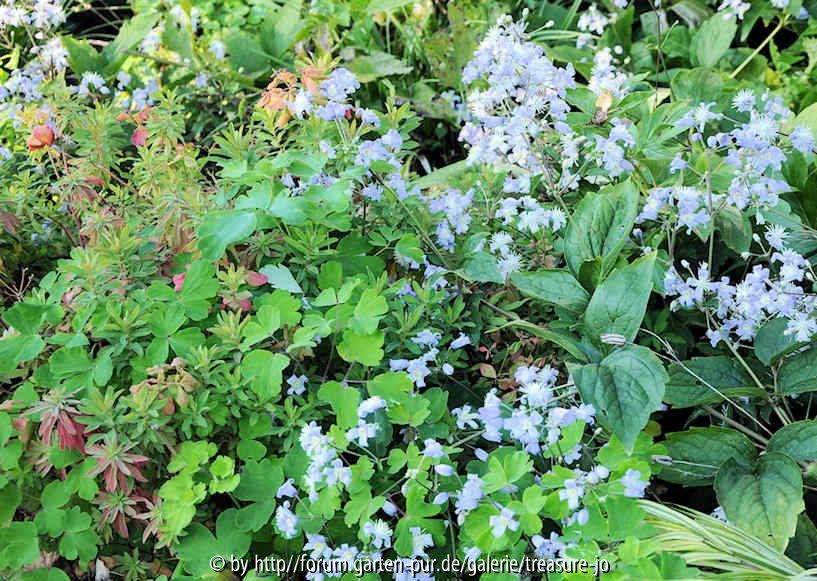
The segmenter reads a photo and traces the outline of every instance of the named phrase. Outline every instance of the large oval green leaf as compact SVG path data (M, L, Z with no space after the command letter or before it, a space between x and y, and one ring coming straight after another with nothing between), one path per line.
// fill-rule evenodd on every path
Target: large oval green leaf
M767 322L759 328L754 342L755 350L755 354L761 362L769 366L804 343L798 343L794 334L785 335L788 324L788 320L782 317L778 317Z
M780 393L785 395L792 394L796 394L813 391L817 391L817 347L813 347L805 351L796 354L786 359L780 368L778 376L778 389Z
M587 292L569 271L561 269L552 269L533 272L514 273L510 279L522 293L543 302L559 306L576 313L581 313L587 304L589 296Z
M690 45L690 57L693 65L711 68L723 57L728 50L737 31L737 22L735 18L724 18L723 14L717 13L701 24L693 36Z
M667 376L660 359L647 348L636 345L629 345L611 353L598 364L579 366L571 368L571 373L584 401L594 406L599 422L617 435L627 449L631 450L640 431L645 427L651 413L659 408L664 392Z
M779 429L770 439L767 446L767 451L783 453L796 461L817 461L817 420L803 420L791 423Z
M199 228L199 245L203 258L210 260L217 260L221 258L228 244L237 242L251 235L255 229L256 223L255 211L239 211L229 210L209 213Z
M690 407L697 405L716 403L726 398L745 396L764 396L765 392L753 384L752 379L735 360L725 356L713 356L711 357L699 357L669 366L669 378L664 401L677 408Z
M625 267L614 271L595 291L587 307L584 318L587 332L592 339L598 340L602 334L614 334L623 335L629 342L634 339L642 323L653 286L653 272L656 256L654 251Z
M734 457L743 463L752 464L758 453L748 437L734 429L719 427L694 427L682 432L667 433L665 444L668 454L672 459L672 463L661 470L660 479L686 486L700 486L712 484L718 470L724 462Z
M580 202L570 219L565 234L564 249L564 257L571 271L577 276L583 262L598 257L602 257L605 271L615 262L633 227L638 211L639 194L634 184L628 180L614 186L604 188L598 193L588 193Z
M729 521L748 532L768 541L783 551L796 530L798 516L804 509L802 475L795 461L780 453L772 452L764 455L752 466L745 465L733 458L724 463L716 475L715 482L716 495Z

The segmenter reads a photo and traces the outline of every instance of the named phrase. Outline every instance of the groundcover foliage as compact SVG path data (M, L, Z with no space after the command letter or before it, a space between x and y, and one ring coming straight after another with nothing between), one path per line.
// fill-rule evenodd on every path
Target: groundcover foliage
M817 71L817 4L796 0L639 2L355 1L68 3L16 0L0 5L0 154L0 270L2 277L0 360L0 576L12 580L305 578L486 579L540 578L545 564L552 579L805 579L817 574L817 487L817 324L813 265L817 256Z

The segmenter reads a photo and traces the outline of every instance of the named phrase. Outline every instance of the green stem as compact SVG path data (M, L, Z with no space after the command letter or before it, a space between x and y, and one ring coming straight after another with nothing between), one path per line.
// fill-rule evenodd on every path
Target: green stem
M736 77L765 47L785 25L789 18L788 14L778 21L778 24L753 52L731 73L729 78L732 79Z

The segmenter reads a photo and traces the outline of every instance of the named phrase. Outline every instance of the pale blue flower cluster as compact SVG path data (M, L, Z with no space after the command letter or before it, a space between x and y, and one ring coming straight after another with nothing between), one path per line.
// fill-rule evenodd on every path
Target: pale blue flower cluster
M328 437L322 433L321 427L314 421L304 426L300 436L300 443L309 458L310 463L303 481L308 493L310 501L315 502L318 497L318 486L322 485L329 486L347 486L351 481L351 470L338 456Z
M781 194L792 188L778 175L787 156L783 148L788 146L806 155L811 155L814 149L814 138L806 128L795 127L787 139L783 137L782 125L793 115L779 99L764 95L762 109L755 108L755 94L745 90L738 93L733 100L733 107L740 112L749 114L749 120L739 124L729 132L717 132L706 138L706 149L714 155L722 156L723 163L732 170L732 179L728 191L720 192L707 187L708 175L701 175L699 186L680 185L655 188L651 191L639 216L638 222L664 220L673 228L684 227L689 234L693 229L709 226L714 217L728 206L740 211L752 208L763 210L777 206ZM693 129L690 137L693 142L703 142L703 134L709 124L721 120L723 115L711 110L715 103L702 103L689 111L680 121L678 126ZM671 171L691 170L687 161L680 154L671 163Z
M542 47L527 41L523 22L514 23L508 16L501 18L484 39L463 72L463 82L474 87L468 98L468 104L473 120L465 123L459 137L470 146L468 162L515 167L523 175L540 175L549 171L543 154L543 142L549 133L571 134L572 130L566 122L566 116L571 107L566 100L567 90L575 87L574 72L571 64L564 68L557 67L545 55Z
M45 0L21 1L8 1L0 6L0 32L6 29L30 25L36 30L35 36L41 39L44 32L59 26L66 21L66 15L60 0Z
M555 395L558 372L548 366L542 368L521 366L515 373L515 379L519 384L520 397L516 407L512 407L502 401L498 396L496 390L491 390L485 397L483 406L479 408L478 417L484 428L483 436L486 440L497 442L509 440L521 444L525 451L535 454L540 453L543 448L557 443L563 428L577 421L583 421L589 425L593 425L595 411L591 405L582 404L572 407L563 407L559 405L561 398ZM470 407L456 409L451 412L463 423L476 419L470 416ZM571 464L577 459L579 450L563 450L563 459L566 464ZM569 393L572 386L567 388Z
M723 340L731 340L733 335L740 341L752 341L760 327L770 319L781 317L788 320L786 333L803 342L810 340L817 332L817 316L814 297L805 293L801 284L810 268L808 261L798 253L790 249L782 248L771 253L770 264L777 272L773 277L771 268L758 264L737 284L731 284L728 276L716 281L711 280L708 265L704 263L699 266L695 275L690 271L685 279L672 266L667 272L664 283L667 294L676 297L671 304L672 308L699 308L710 313L715 324L708 329L707 335L713 347ZM683 267L689 269L687 262L682 262Z
M40 88L43 82L52 78L68 67L68 53L57 33L57 28L66 21L66 16L61 2L49 0L35 0L30 1L6 2L0 6L0 32L14 34L9 29L24 27L30 32L27 36L34 45L28 50L34 57L27 61L24 65L12 70L4 82L0 83L0 110L8 110L17 125L20 103L36 102L42 99Z
M751 90L741 90L732 100L733 109L749 118L727 132L717 131L704 138L710 124L722 121L723 115L713 110L715 103L703 103L691 109L679 124L691 130L691 142L705 144L705 154L721 160L732 177L727 191L716 191L711 187L708 173L698 174L680 155L671 163L671 171L692 172L699 176L698 185L679 185L655 188L650 192L637 221L663 221L669 229L684 228L687 234L706 231L721 212L749 212L759 226L765 224L764 213L780 204L780 195L791 189L780 173L788 151L796 151L805 156L813 156L816 141L808 129L794 125L786 138L784 128L791 125L792 113L779 98L764 94L758 99ZM724 340L752 341L763 324L778 316L788 320L786 333L803 342L810 340L817 332L814 297L804 291L804 283L812 268L807 260L786 244L788 233L781 225L769 225L765 235L766 248L758 235L754 237L768 263L754 265L741 281L733 284L729 277L712 280L709 265L703 262L693 271L688 263L682 262L686 275L671 267L666 274L664 284L667 295L676 297L671 304L671 308L698 308L710 314L707 336L713 346Z

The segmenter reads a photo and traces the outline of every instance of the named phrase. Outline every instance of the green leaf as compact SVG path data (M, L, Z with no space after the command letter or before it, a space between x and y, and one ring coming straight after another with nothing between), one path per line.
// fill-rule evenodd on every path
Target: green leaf
M367 288L362 293L359 301L354 310L353 317L349 323L349 328L360 335L369 335L375 332L381 319L388 311L388 305L386 299L378 293L375 289Z
M65 482L69 485L74 492L83 500L89 501L95 497L99 489L98 485L94 478L87 478L86 475L92 468L96 466L96 460L93 458L86 458L82 463L72 468Z
M97 51L87 40L78 40L70 36L63 36L62 41L64 47L68 53L68 61L71 68L77 77L81 77L86 72L101 72L104 68L106 63L104 58Z
M659 358L647 348L635 345L629 345L614 351L598 364L572 367L571 373L584 401L594 406L600 423L614 432L621 440L627 449L631 450L639 433L646 425L650 415L660 407L667 379L667 375Z
M814 137L817 138L817 103L813 103L801 111L796 117L793 123L794 126L800 126L809 129Z
M305 198L296 196L290 196L286 193L281 193L274 198L268 210L269 214L282 220L285 224L297 226L303 225L307 221L306 212L310 203Z
M245 349L273 335L277 330L281 328L281 320L280 311L277 307L270 305L263 305L258 310L256 314L246 325L242 334L243 341L240 348Z
M92 521L90 515L81 511L78 507L74 507L66 513L64 522L65 532L59 541L59 551L62 556L70 560L78 559L83 565L97 556L97 546L101 541L98 535L91 529Z
M45 343L39 335L25 335L13 335L0 338L0 374L7 374L14 370L19 364L33 359L39 355L45 347Z
M20 302L11 307L2 314L2 318L8 326L25 335L33 335L38 332L43 322L47 321L52 324L56 325L60 322L64 314L63 310L56 305L45 305Z
M406 486L405 496L406 500L405 516L401 518L395 531L396 540L395 549L401 556L411 555L413 544L410 529L417 526L431 533L436 543L440 545L444 542L445 529L441 520L429 518L439 514L442 509L440 505L431 504L425 500L426 489L415 482L409 482Z
M299 311L301 304L300 300L292 296L289 292L282 290L277 290L270 294L264 295L254 302L259 310L266 305L277 307L280 313L281 323L292 327L298 324L301 319L301 315Z
M239 509L236 514L236 526L238 530L245 532L256 532L269 523L276 506L276 500L268 494L267 498L254 503Z
M594 292L585 312L584 319L587 331L592 339L599 340L602 334L615 334L624 336L627 341L633 341L641 325L653 286L653 272L656 256L654 252L640 258L628 266L615 270Z
M817 529L805 511L799 515L797 527L795 535L791 540L786 550L786 555L806 567L813 567L817 562L815 558L817 555Z
M749 219L741 212L735 208L730 206L725 206L718 213L715 219L715 224L717 229L721 234L723 240L729 248L738 253L747 252L751 246L752 240L752 228Z
M786 358L780 368L778 375L778 389L780 394L789 395L817 391L817 346Z
M34 563L40 556L40 551L36 525L32 522L12 522L9 526L0 528L0 570L19 570L23 567Z
M290 363L289 358L285 355L257 349L246 354L241 364L241 373L244 378L250 380L250 387L263 403L279 395L282 382L282 372Z
M285 55L286 51L291 47L303 25L301 18L302 0L289 0L268 16L262 26L261 33L261 42L264 49L273 56L278 57Z
M532 272L519 272L511 274L511 280L522 293L549 304L557 305L575 313L580 314L585 308L589 299L588 293L569 271L562 269L551 269Z
M58 508L47 508L43 507L35 516L34 521L40 534L47 534L51 537L56 539L63 533L66 513L66 511Z
M564 248L564 256L570 270L577 276L583 262L600 256L605 273L619 257L620 252L624 246L635 222L638 211L639 198L638 191L632 181L628 180L614 186L605 187L597 193L589 192L579 203L570 219L565 233Z
M438 168L427 174L416 179L412 184L424 190L435 185L444 185L450 183L461 174L468 170L468 165L467 160L461 160L451 164Z
M382 12L391 12L403 8L411 6L414 4L413 0L371 0L366 7L366 14L370 16Z
M266 454L266 447L259 441L252 439L243 439L238 442L236 450L239 459L247 461L250 460L257 460L264 457Z
M252 76L263 72L269 70L271 61L270 57L266 52L257 38L239 30L233 30L225 39L225 43L230 64L234 70L249 76Z
M496 456L492 456L489 460L488 467L488 471L483 477L484 484L483 491L487 494L500 490L517 481L525 475L530 472L533 467L533 462L529 456L524 452L519 451L506 455L501 461Z
M692 37L690 49L690 57L693 65L710 68L714 67L728 50L737 31L737 23L734 17L727 18L721 13L717 13L704 22Z
M221 455L214 459L209 468L210 473L213 478L209 484L209 489L211 493L224 493L233 491L239 483L240 477L234 474L235 464L232 457Z
M11 418L6 412L0 412L0 446L2 446L10 437L14 430Z
M284 481L283 469L279 465L274 463L269 459L265 459L259 462L248 461L240 475L240 482L234 493L238 499L254 503L239 510L236 516L236 526L243 531L257 531L268 522L275 508L275 498L269 494L271 490L277 490Z
M175 354L181 357L187 357L194 348L205 344L205 336L199 328L191 327L182 330L175 333L169 338L169 342Z
M431 414L430 401L423 396L410 398L407 402L390 407L387 413L390 421L395 424L402 425L410 425L414 427L418 427L422 425Z
M63 347L54 352L49 359L49 368L54 375L58 377L64 377L72 375L79 374L89 371L92 367L93 363L84 347Z
M126 52L131 50L143 40L159 21L160 15L155 12L142 12L123 22L116 37L103 49L102 53L110 64L117 57L124 56ZM116 71L110 71L111 74Z
M669 368L669 379L664 400L676 408L690 407L701 404L718 403L726 397L753 396L762 396L766 393L754 385L751 379L736 360L724 356L700 357L677 364L672 364Z
M177 331L187 320L183 310L179 305L172 305L162 304L152 313L148 319L148 327L153 335L157 337L166 337L171 335Z
M61 449L58 445L54 445L49 449L48 458L54 468L61 469L73 464L77 462L83 458L82 453L77 450Z
M805 344L797 341L794 334L785 334L788 324L788 320L782 317L778 317L767 322L759 328L754 342L755 350L755 354L761 362L767 365L771 365L777 362L780 358Z
M267 458L259 462L247 461L240 475L242 480L234 493L239 500L258 502L268 499L270 495L270 490L277 490L284 481L282 468Z
M113 372L112 353L112 349L108 347L101 350L98 354L93 366L93 377L95 385L102 387L106 385L112 376Z
M24 572L21 577L21 581L71 581L67 574L60 570L55 568L39 568L34 570Z
M673 76L671 83L672 92L676 99L680 101L686 100L689 104L694 105L703 102L716 101L720 96L724 85L721 75L705 68L697 68L693 69L682 69Z
M769 440L766 451L783 453L794 460L800 462L810 462L817 461L817 420L801 420L782 426Z
M331 381L322 385L318 392L318 398L322 401L328 402L337 417L336 423L342 430L347 430L357 425L358 421L357 411L360 400L360 393L355 389L344 385L335 381Z
M192 59L193 55L193 39L189 24L178 19L174 18L166 18L162 38L163 44L169 49L179 54L182 59Z
M239 530L236 526L236 509L232 508L221 513L216 521L215 536L204 526L198 523L194 523L189 527L187 535L178 543L177 550L179 557L183 562L185 570L199 578L204 578L204 576L213 572L209 561L216 555L238 558L243 557L249 549L252 538L250 534Z
M370 487L367 486L354 494L350 493L350 499L343 507L345 515L344 520L347 526L351 527L357 524L363 524L373 516L385 503L385 498L381 496L372 498Z
M462 269L461 274L466 280L478 282L490 282L502 284L504 280L498 266L496 258L485 252L479 251L471 254L465 262Z
M267 276L269 285L277 289L281 289L296 294L302 294L303 290L297 282L288 268L283 265L275 265L269 264L259 270L260 274Z
M196 505L206 497L206 484L194 481L192 475L196 470L182 471L179 475L166 481L159 490L159 495L163 500L163 507L162 511L163 521L159 529L162 537L175 540L189 524L192 520L196 513Z
M41 502L44 507L49 508L55 508L62 507L70 500L72 491L70 487L66 482L59 480L55 480L45 486L41 494Z
M378 51L372 51L367 55L362 55L355 58L347 65L349 70L354 73L361 83L370 82L383 77L410 73L413 68L389 53Z
M64 524L65 532L82 532L90 528L92 523L92 519L90 515L84 512L79 507L75 506L66 512Z
M394 424L420 426L431 415L430 402L423 396L412 396L410 393L414 384L405 372L388 372L377 376L368 382L367 387L370 396L378 396L384 399L388 405L387 414L390 421Z
M509 322L508 326L525 329L529 333L558 345L564 349L577 360L581 362L587 362L588 358L584 351L584 347L575 336L570 333L559 330L549 329L521 319Z
M683 432L667 433L665 443L667 453L672 459L672 463L663 467L660 473L660 479L686 486L696 486L711 485L719 468L730 458L735 458L742 464L751 465L757 456L757 451L748 438L736 430L720 427L695 427Z
M378 365L384 356L384 352L382 348L384 343L384 334L381 330L371 334L363 335L356 333L350 329L346 329L343 334L343 338L337 347L337 352L344 361L350 362L359 362L365 366L374 366Z
M10 483L0 490L0 526L5 526L13 518L14 514L22 499L22 494L18 486L14 483Z
M425 255L422 250L420 242L417 236L412 233L402 235L395 246L395 254L397 257L406 259L411 261L418 265L423 263Z
M725 462L716 475L715 484L716 495L730 522L766 541L770 540L781 552L795 533L798 515L804 510L802 477L798 465L785 455L775 452L762 455L753 466L744 466L733 458Z
M227 246L248 237L254 232L256 225L256 216L254 211L240 211L228 210L208 213L199 228L199 238L198 245L204 259L211 260L217 260L221 259Z
M513 531L509 529L503 535L498 538L493 535L490 523L491 517L499 514L499 510L495 505L485 503L468 514L463 527L466 537L470 540L469 545L473 545L486 553L501 552L517 541L521 535L521 530Z
M405 372L386 372L378 375L368 382L367 387L370 396L377 396L382 398L388 404L397 404L404 403L411 398L410 393L413 387L413 383Z
M212 263L204 260L198 260L189 266L179 296L180 302L185 309L187 316L194 320L201 320L207 316L211 299L215 297L220 285L215 276L215 268Z
M711 15L712 11L707 7L705 3L694 0L682 0L673 3L670 9L674 12L690 27L694 28Z
M198 471L199 467L208 462L211 457L216 454L218 448L216 444L208 441L189 441L183 441L177 452L171 459L167 466L167 470L172 473L179 472L190 473L194 473Z
M631 4L630 6L616 13L616 18L611 20L604 33L605 46L620 46L626 54L630 52L632 42L631 39L634 31L633 22L635 11L635 7Z

